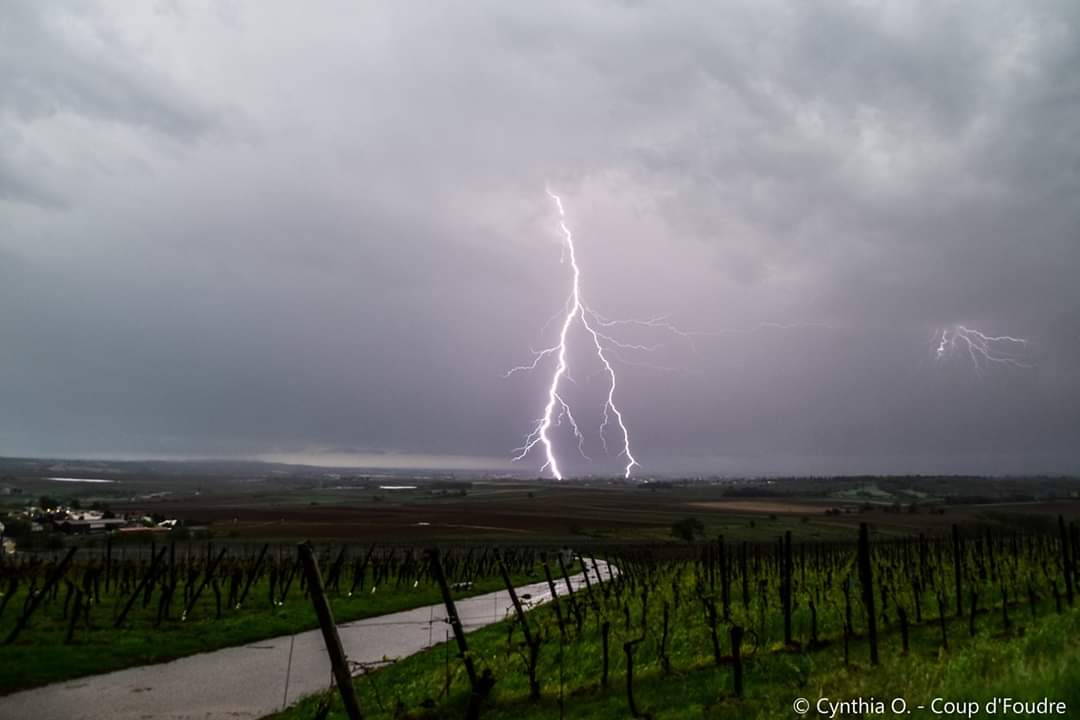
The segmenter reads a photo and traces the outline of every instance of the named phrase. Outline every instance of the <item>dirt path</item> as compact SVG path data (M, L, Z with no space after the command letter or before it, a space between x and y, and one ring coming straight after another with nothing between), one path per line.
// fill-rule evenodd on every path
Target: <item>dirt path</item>
M196 655L161 664L139 667L49 685L0 697L0 720L232 720L263 717L331 684L330 666L320 632L316 630ZM349 660L368 664L407 656L446 640L448 631L443 605L423 607L343 624L338 629ZM510 608L509 594L504 590L457 601L458 614L469 631L501 620ZM551 599L546 582L518 587L519 598L529 594L533 606ZM574 589L584 586L583 574L570 578ZM566 591L562 580L556 584L560 595ZM599 561L600 571L607 580L607 568Z

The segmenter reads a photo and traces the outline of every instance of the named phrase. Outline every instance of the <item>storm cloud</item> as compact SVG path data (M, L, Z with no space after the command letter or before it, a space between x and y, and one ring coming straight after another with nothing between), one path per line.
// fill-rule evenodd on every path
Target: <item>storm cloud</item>
M44 3L12 0L0 4L0 454L271 458L538 470L540 457L507 463L543 408L546 375L502 374L554 340L549 318L567 300L569 277L547 188L560 192L578 241L588 303L612 318L668 315L690 338L631 327L632 342L664 345L654 353L620 353L619 396L644 473L1080 472L1080 6L1073 2L412 3ZM1027 338L1030 367L993 367L977 374L964 357L934 360L934 332L956 324ZM602 454L596 434L603 383L583 352L573 387L593 462L571 460L572 439L558 435L573 472L611 472L622 465Z

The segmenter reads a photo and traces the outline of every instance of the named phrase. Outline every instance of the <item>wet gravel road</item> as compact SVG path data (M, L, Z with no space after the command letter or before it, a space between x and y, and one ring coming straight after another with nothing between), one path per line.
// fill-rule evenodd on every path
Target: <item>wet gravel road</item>
M331 670L319 629L191 656L166 663L133 668L49 685L0 697L0 720L232 720L263 717L331 684ZM360 620L339 625L341 640L350 662L376 663L413 654L447 639L449 629L442 604ZM508 593L504 590L457 601L457 611L468 631L502 620L512 608ZM517 588L520 597L530 594L532 606L551 599L546 581ZM584 586L584 577L581 573L570 578L575 590ZM557 582L557 592L566 594L565 581ZM606 580L609 570L599 561L599 570ZM595 581L595 574L590 567L590 580Z

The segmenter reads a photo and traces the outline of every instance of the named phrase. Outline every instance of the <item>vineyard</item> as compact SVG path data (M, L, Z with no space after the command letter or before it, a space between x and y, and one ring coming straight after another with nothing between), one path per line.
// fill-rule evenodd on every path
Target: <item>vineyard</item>
M20 553L15 560L0 558L0 693L71 678L170 659L318 627L295 544L253 546L210 543L171 543L114 547L111 542L99 547L75 547L46 555ZM347 621L441 602L442 596L423 551L406 545L328 546L315 548L336 620ZM504 587L495 556L479 547L445 547L440 554L452 595L459 599ZM500 554L514 584L540 578L539 551L522 549ZM579 565L567 560L566 572L575 573Z
M1080 610L1074 609L1080 568L1080 527L1061 518L1052 529L951 528L951 532L912 536L874 535L864 523L848 542L802 541L789 530L770 543L725 540L591 545L573 553L541 547L362 545L248 545L219 542L81 546L46 554L22 554L0 566L0 688L4 692L316 628L315 597L326 597L338 622L427 605L446 605L449 627L437 629L431 649L379 667L352 667L356 703L363 718L573 718L790 717L797 697L910 697L917 701L950 692L969 699L996 686L1015 694L1080 704ZM502 621L466 635L454 626L453 602L494 589L509 593ZM328 681L327 692L308 697L281 714L282 720L348 717L338 691ZM508 591L527 581L548 587L555 600L533 608L533 598ZM317 561L321 579L311 586L304 557ZM584 568L583 584L568 580Z
M724 542L612 547L594 552L619 569L614 576L531 612L508 611L505 622L470 635L467 651L452 642L354 679L363 717L610 718L791 717L795 697L908 697L916 701L951 692L975 700L998 687L1017 697L1054 698L1077 708L1080 698L1080 611L1074 610L1080 543L1078 527L1061 519L1054 533L958 529L944 536L873 539L865 524L850 544L799 543L789 532L770 545ZM287 719L347 717L335 690L329 690L281 714Z

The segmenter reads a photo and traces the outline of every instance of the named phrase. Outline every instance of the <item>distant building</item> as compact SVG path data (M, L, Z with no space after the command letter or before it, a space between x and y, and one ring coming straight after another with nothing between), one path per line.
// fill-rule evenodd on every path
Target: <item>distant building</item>
M105 532L114 529L124 528L127 524L127 520L120 518L107 518L100 517L85 519L79 519L74 517L70 517L56 524L57 529L67 533L80 534L99 532Z
M90 521L99 520L104 517L104 512L93 510L87 510L85 511L72 511L67 514L67 519L72 520Z

